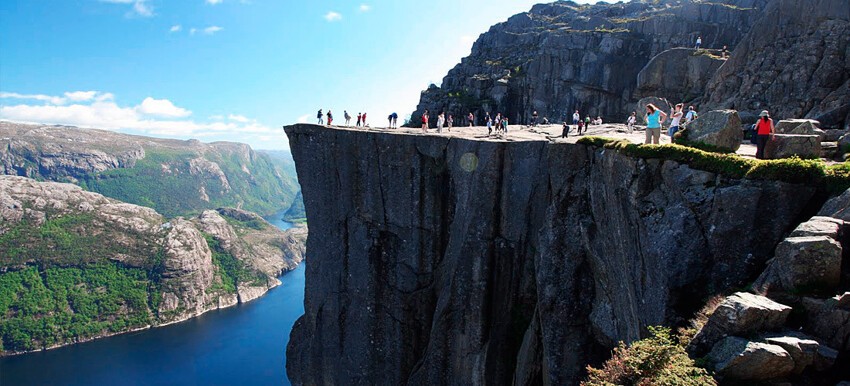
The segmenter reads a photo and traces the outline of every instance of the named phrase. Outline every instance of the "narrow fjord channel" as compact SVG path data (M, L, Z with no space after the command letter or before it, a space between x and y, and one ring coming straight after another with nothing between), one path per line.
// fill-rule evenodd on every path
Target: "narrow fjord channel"
M61 348L0 359L0 386L29 385L235 385L240 384L263 385L289 385L285 372L285 351L291 328L298 317L303 314L304 282L304 262L299 267L281 277L281 285L255 301L223 310L212 311L193 319L173 325L125 334ZM280 213L266 219L285 231L292 225L282 221Z

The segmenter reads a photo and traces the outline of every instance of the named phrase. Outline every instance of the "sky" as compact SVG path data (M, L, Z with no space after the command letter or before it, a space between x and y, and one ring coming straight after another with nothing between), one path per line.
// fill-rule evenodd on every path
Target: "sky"
M403 0L348 1L234 0L0 0L0 120L99 128L157 137L244 142L257 149L286 149L288 145L281 126L297 122L314 122L317 109L333 110L336 122L342 123L344 109L352 115L367 111L370 125L385 126L387 115L396 111L403 120L415 109L421 91L431 83L440 84L444 75L470 52L473 42L492 25L531 8L534 0L431 0L427 2Z

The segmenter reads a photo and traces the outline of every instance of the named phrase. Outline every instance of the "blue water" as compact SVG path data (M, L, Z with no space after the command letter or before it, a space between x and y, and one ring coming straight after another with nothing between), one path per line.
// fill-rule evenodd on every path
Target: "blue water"
M46 351L0 359L0 386L33 385L289 385L285 372L285 350L293 324L303 312L304 280L304 264L280 277L283 284L255 301L222 310L214 311L178 324L136 332ZM284 229L291 226L276 215L268 220Z

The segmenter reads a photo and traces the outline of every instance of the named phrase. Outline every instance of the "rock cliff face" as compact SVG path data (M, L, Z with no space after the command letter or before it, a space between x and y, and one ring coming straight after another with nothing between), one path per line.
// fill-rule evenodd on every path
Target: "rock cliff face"
M697 37L702 36L703 46L718 49L724 45L735 47L745 33L749 31L768 0L737 0L720 2L678 1L633 2L612 4L580 5L568 1L536 5L529 12L513 16L505 22L495 25L474 43L471 54L447 74L440 87L433 86L424 91L411 121L416 126L425 108L432 112L444 110L463 116L472 109L478 116L485 111L507 113L512 123L526 123L534 110L553 121L564 121L575 109L592 116L602 115L609 120L625 120L632 104L641 97L635 94L638 74L655 55L673 47L692 47Z
M516 15L493 27L475 42L471 54L447 74L439 87L433 85L422 93L419 105L411 117L411 125L418 126L425 108L432 112L445 111L463 117L471 110L481 117L485 111L506 113L512 123L528 123L533 110L555 122L565 121L577 108L584 115L605 117L607 121L624 121L636 100L651 95L668 98L672 103L689 102L697 105L701 111L732 108L752 114L767 108L781 118L818 118L829 128L842 128L850 111L850 65L848 51L848 8L845 0L737 0L712 2L692 0L661 0L610 4L580 5L567 1L536 5L529 12ZM701 34L704 48L719 50L725 45L732 51L728 62L714 59L705 51L695 52L691 47Z
M15 175L60 182L70 182L115 199L153 208L169 217L190 214L225 206L240 207L266 215L291 206L299 189L297 182L286 163L266 154L255 152L246 144L221 142L206 144L196 140L183 141L153 138L122 134L109 131L59 126L41 126L0 122L0 174Z
M310 231L304 316L295 324L287 352L287 371L293 384L578 384L585 365L603 360L618 340L631 341L646 335L645 326L674 324L688 317L709 296L756 277L785 233L795 226L810 204L820 205L811 187L761 180L736 180L660 159L638 159L590 146L542 141L480 141L447 137L352 131L308 125L286 126L302 185Z
M282 232L254 214L235 209L207 210L196 218L186 219L179 217L169 221L152 209L125 203L64 183L40 182L24 177L0 175L0 289L5 299L0 306L0 354L65 344L151 325L161 325L184 320L211 310L253 300L280 283L275 277L283 271L292 269L303 260L306 228ZM58 291L52 275L59 275L69 269L89 270L101 268L105 265L118 267L118 271L132 275L132 283L141 283L142 299L119 301L118 308L98 303L95 315L100 324L89 331L82 331L73 316L82 312L79 300L54 308L42 303L26 308L16 302L41 296L32 283L22 287L15 287L13 276L31 270L38 270L38 285L44 285L44 291ZM55 317L60 313L69 313L68 318L58 318L55 331L72 331L67 335L43 336L29 330L28 321ZM77 288L92 285L91 292L118 291L118 300L130 291L102 282L84 283L77 277L70 279ZM21 346L10 340L17 332L31 336L34 346ZM126 324L115 324L115 318L133 320ZM56 292L54 298L61 303L64 295Z

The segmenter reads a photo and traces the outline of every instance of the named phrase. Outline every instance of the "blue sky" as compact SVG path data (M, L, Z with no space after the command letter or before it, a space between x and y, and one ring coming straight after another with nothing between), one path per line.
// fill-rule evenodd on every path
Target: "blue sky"
M366 110L372 125L385 125L386 116L394 111L404 118L414 109L421 91L431 83L439 83L446 72L468 54L475 39L492 25L531 8L538 1L516 0L459 1L455 0L407 1L392 0L368 1L200 0L3 0L0 4L0 119L24 122L51 123L103 128L159 137L246 142L259 149L279 149L288 146L280 126L299 121L313 121L317 109L331 109L340 123L345 109L353 115Z

